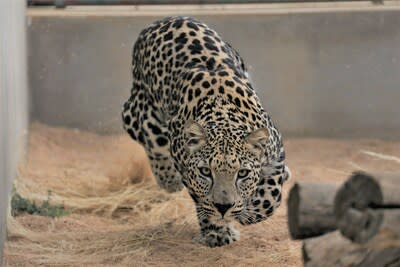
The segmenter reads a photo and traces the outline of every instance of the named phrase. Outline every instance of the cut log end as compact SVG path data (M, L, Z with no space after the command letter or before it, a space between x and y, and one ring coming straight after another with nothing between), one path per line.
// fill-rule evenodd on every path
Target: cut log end
M302 239L317 236L336 229L336 223L333 211L333 202L338 184L326 184L307 182L302 183L296 183L290 190L288 198L288 217L289 231L293 239Z
M384 218L385 208L392 207L397 207L396 204L400 202L399 191L398 185L396 184L398 174L389 175L385 174L375 175L369 174L362 172L356 172L342 185L335 196L334 205L334 211L338 228L343 235L352 241L358 243L365 243L378 233L382 226Z
M292 238L295 239L299 239L304 237L301 233L299 225L299 198L300 200L299 193L299 185L296 183L291 189L289 193L288 200L288 224L290 233Z
M360 210L365 210L371 205L381 205L383 201L383 196L379 184L375 181L373 177L366 173L362 172L356 172L341 186L337 193L335 197L334 204L334 210L335 214L338 219L342 218L349 208Z
M349 208L343 215L341 219L338 223L338 227L342 235L346 237L352 241L358 243L365 243L377 234L382 224L383 220L383 214L382 210L366 209L362 211L353 208Z

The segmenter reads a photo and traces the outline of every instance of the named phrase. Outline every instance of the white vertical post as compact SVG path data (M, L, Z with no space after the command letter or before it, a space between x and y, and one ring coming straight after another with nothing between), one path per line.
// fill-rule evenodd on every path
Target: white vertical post
M0 266L3 261L3 249L6 236L6 221L9 205L9 199L12 186L12 181L16 174L16 169L17 163L21 158L25 143L25 139L27 131L27 115L28 107L27 94L26 51L26 0L0 0Z

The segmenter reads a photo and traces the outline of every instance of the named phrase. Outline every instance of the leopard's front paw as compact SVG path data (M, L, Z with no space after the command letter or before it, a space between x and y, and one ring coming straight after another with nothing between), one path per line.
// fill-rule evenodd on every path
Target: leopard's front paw
M209 230L202 230L202 233L198 236L194 238L195 241L202 244L210 247L214 247L227 245L232 243L240 239L240 232L231 227L220 227L219 230L217 226L217 229Z

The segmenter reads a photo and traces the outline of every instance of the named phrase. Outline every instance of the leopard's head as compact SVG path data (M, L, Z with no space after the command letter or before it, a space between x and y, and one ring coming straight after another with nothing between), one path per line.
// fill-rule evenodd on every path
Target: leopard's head
M193 199L197 204L199 215L227 220L234 217L242 211L245 201L255 192L260 175L262 163L265 162L265 149L267 146L269 138L269 133L266 128L262 128L247 132L243 129L225 122L217 123L207 123L204 126L197 122L191 121L185 125L185 138L187 155L186 166L186 172L184 176L183 181Z

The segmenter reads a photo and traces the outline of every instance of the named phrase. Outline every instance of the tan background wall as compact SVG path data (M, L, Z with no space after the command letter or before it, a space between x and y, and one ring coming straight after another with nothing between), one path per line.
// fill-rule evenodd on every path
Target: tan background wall
M206 11L194 8L178 12L172 8L161 7L143 10L124 8L116 8L109 12L102 9L89 8L83 11L78 8L58 11L58 16L47 10L31 12L29 31L29 76L33 102L32 117L51 124L85 128L102 132L121 131L120 114L121 105L129 93L131 79L130 74L131 48L140 30L154 20L170 14L191 14L214 28L239 51L249 66L251 75L266 108L283 132L288 135L400 138L400 33L400 12L398 7L376 6L369 4L357 4L354 8L343 4L344 8L316 8L310 5L278 9L275 5L224 9L212 8L213 15L205 15Z

